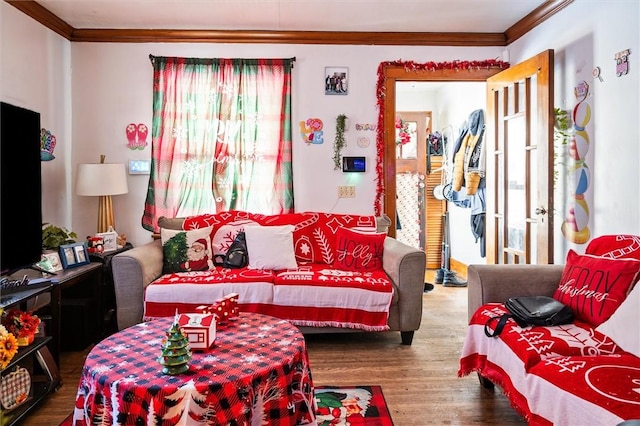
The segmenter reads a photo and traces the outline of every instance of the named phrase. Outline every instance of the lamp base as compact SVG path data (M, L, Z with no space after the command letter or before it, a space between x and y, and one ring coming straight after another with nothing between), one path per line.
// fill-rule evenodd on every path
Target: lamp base
M100 233L108 232L110 227L115 230L115 222L113 209L112 198L109 194L105 196L99 196L99 199L97 232Z

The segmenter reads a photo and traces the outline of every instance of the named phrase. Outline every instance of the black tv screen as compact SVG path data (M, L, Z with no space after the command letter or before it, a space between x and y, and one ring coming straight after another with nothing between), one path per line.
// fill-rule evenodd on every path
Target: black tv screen
M36 112L2 102L0 108L0 274L6 275L28 266L40 260L42 249L41 171L40 148L40 114Z

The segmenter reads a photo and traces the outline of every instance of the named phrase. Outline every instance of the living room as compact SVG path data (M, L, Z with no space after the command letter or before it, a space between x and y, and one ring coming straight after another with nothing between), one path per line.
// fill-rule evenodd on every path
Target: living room
M128 163L132 160L149 160L150 150L134 151L128 149L125 128L130 122L151 125L152 70L148 55L195 57L297 57L294 69L292 123L319 116L325 123L325 144L308 146L294 134L293 158L296 211L327 211L358 214L372 214L376 194L376 157L375 132L355 132L355 123L377 123L376 70L381 62L401 59L420 63L503 58L507 49L510 63L515 64L549 48L555 51L555 97L558 108L570 110L575 103L574 88L582 80L590 84L593 128L590 170L592 197L590 225L592 236L619 233L640 234L640 152L638 120L640 116L639 87L634 58L639 47L639 7L636 1L598 2L577 0L508 46L467 47L461 46L421 46L197 43L109 43L71 42L3 1L0 9L2 21L2 101L40 111L43 126L56 134L56 160L42 163L43 201L43 220L73 229L81 236L94 234L97 202L75 194L75 174L78 163L98 162L100 154L105 154L108 162ZM140 225L148 178L144 175L128 175L128 194L113 197L118 230L135 246L144 244L152 238ZM334 121L341 112L349 116L351 123L344 155L366 156L368 170L356 182L347 174L334 171L331 159ZM465 265L478 262L477 249L468 230L468 215L452 218L451 228L465 232L452 243L452 258ZM324 70L328 65L349 68L349 93L345 96L324 95ZM629 75L616 76L615 53L630 49ZM585 248L557 237L555 263L562 263L569 248ZM558 236L570 193L556 197ZM355 198L337 198L336 186L356 185ZM458 293L441 293L443 302L462 303ZM356 143L359 133L373 142L361 149ZM430 341L429 318L418 336ZM455 362L458 353L445 355Z

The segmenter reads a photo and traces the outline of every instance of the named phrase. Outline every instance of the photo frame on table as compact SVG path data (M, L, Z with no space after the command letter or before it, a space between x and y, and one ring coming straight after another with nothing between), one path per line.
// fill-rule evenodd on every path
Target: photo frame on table
M94 235L103 239L103 252L107 252L114 251L118 249L117 242L118 234L114 231L108 231L110 232L98 233Z
M46 252L42 254L41 259L36 265L37 266L45 271L53 273L63 270L63 266L58 252Z
M325 95L348 95L348 67L325 67L324 81L325 83Z
M64 269L75 267L89 263L90 261L88 254L86 245L83 243L73 243L71 244L61 245L59 249L59 254L62 265Z

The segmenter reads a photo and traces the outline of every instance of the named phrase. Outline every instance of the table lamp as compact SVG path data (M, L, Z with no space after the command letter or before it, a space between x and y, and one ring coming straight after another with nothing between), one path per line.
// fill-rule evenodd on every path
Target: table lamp
M104 163L105 156L101 154L100 163L84 164L78 164L76 180L76 191L77 195L86 196L99 196L98 222L97 231L99 233L107 232L111 226L115 230L115 222L111 195L127 194L128 190L125 167L124 163Z

